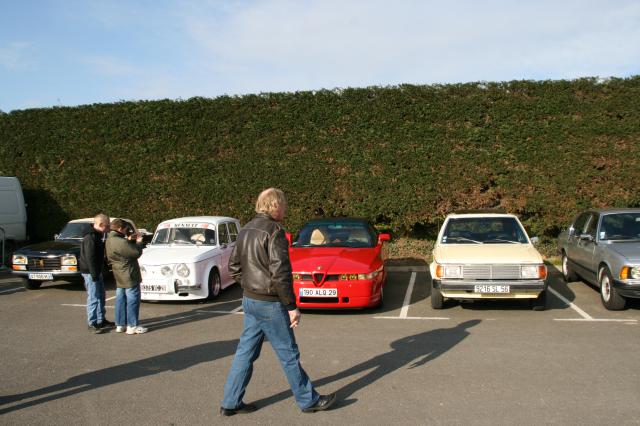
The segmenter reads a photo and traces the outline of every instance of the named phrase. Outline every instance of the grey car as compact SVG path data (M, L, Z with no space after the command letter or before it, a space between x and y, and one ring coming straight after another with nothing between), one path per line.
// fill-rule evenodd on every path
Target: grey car
M608 310L620 310L626 307L626 298L640 298L640 209L595 209L582 212L574 220L570 226L559 235L558 248L562 257L562 271L566 282L574 281L580 278L599 287L602 303Z

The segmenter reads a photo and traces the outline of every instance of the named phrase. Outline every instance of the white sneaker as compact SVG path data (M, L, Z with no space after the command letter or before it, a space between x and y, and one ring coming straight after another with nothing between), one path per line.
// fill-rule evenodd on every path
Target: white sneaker
M115 332L120 333L126 331L126 327L124 326L116 326Z
M142 334L147 332L148 330L147 328L140 326L127 326L126 334L130 335L137 334Z

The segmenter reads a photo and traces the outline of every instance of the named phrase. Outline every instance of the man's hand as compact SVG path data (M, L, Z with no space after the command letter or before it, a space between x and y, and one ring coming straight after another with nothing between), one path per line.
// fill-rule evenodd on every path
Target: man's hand
M290 324L290 328L294 328L297 327L300 321L301 315L299 309L294 309L296 310L292 310L288 311L289 316L291 325Z

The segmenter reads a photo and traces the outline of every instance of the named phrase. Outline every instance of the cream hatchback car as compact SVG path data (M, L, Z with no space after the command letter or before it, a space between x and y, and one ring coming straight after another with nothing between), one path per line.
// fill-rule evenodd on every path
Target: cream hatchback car
M547 286L546 280L547 270L541 255L535 248L517 217L509 214L483 213L449 214L440 230L433 252L433 261L430 265L431 281L431 304L434 309L442 309L445 299L531 299L536 310L544 309Z

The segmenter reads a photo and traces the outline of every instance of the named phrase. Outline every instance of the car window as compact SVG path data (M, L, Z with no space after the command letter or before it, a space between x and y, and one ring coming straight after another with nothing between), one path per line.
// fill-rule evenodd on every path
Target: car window
M235 242L237 240L238 232L238 228L236 223L234 222L228 222L227 225L228 225L228 229L231 242Z
M575 235L579 235L583 233L584 233L585 228L587 221L590 217L590 213L586 212L579 215L574 222L573 226L574 232Z
M308 223L301 229L297 237L293 243L293 247L336 247L369 248L374 247L377 243L376 235L371 226L366 222L337 221L326 220L328 221L316 221Z
M75 223L69 223L63 228L58 237L58 239L82 239L84 235L91 231L92 223L85 222Z
M172 228L166 227L157 230L151 242L152 245L168 244L185 245L216 245L215 231L213 229L196 227L170 227Z
M640 239L640 212L638 213L610 214L603 216L599 236L600 240L629 240Z
M461 217L463 218L449 218L440 243L447 244L488 244L511 243L528 243L526 234L516 219L512 217Z
M229 242L229 235L226 223L223 223L218 226L218 229L220 244L228 244Z
M590 217L586 227L585 233L592 236L595 240L597 229L597 225L599 220L599 216L597 213L593 213Z

